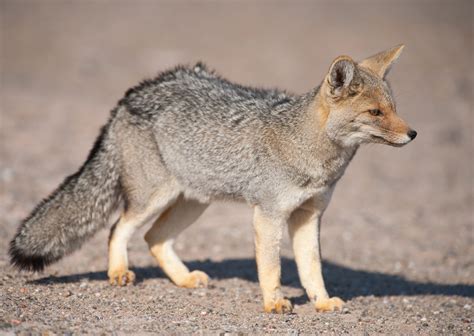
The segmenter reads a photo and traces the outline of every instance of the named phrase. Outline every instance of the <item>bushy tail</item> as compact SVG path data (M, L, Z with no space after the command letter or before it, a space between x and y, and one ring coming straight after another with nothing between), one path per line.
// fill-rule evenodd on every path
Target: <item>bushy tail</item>
M41 271L45 266L58 260L65 255L79 248L86 239L90 237L99 229L106 225L110 216L117 206L120 198L120 183L116 149L113 143L113 137L111 133L112 118L107 125L102 128L101 133L97 140L86 161L78 172L66 178L62 184L47 198L42 201L22 223L16 235L10 244L9 252L12 264L21 269L36 271Z

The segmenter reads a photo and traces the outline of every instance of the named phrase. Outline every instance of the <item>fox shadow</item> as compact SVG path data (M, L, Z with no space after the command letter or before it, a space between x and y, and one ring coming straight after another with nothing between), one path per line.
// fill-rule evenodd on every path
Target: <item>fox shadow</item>
M323 265L323 270L326 286L331 295L335 295L347 300L357 297L372 296L395 296L436 295L474 297L474 286L465 284L441 284L430 282L421 282L409 280L401 276L376 272L354 269L331 262L325 261ZM215 261L207 260L186 262L187 266L192 270L196 269L204 271L213 279L223 279L238 278L252 282L258 282L255 260L246 258L244 259L228 259L221 261ZM48 276L29 282L34 284L45 285L57 283L74 283L82 280L101 281L107 281L107 272L90 272L63 276ZM282 258L282 285L293 287L301 287L298 277L295 262L287 258ZM150 266L132 268L137 277L137 281L140 282L146 279L161 278L165 277L164 273L157 267ZM307 299L303 296L292 299L296 303L304 303Z

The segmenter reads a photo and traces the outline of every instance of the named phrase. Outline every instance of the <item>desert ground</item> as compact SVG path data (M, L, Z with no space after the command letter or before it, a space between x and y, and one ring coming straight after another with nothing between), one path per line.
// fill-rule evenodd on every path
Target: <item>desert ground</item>
M0 228L0 334L148 334L339 334L468 335L474 334L473 89L473 3L469 1L262 1L56 1L1 1ZM399 43L407 45L403 54L389 75L400 115L419 133L415 141L402 149L376 145L362 147L338 185L323 220L322 239L325 281L330 294L343 298L347 303L342 312L316 313L300 286L287 234L282 249L284 293L294 302L294 313L285 315L265 314L256 274L251 210L246 204L214 203L197 222L180 236L175 247L190 268L206 271L212 279L208 288L189 290L175 287L156 265L143 239L146 226L134 235L129 247L130 262L137 276L136 285L120 288L109 286L106 275L108 230L104 229L78 251L36 275L18 271L9 266L8 245L22 219L67 176L83 163L102 124L128 87L171 66L201 60L232 81L254 86L283 88L301 94L320 84L333 58L345 53L358 60Z

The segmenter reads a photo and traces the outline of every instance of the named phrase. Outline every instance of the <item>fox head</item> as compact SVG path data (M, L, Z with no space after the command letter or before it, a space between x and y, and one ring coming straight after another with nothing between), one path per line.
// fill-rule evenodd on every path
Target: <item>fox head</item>
M345 146L352 146L367 143L380 143L395 146L402 146L413 140L418 133L411 129L406 122L397 115L395 102L389 85L385 78L390 68L401 53L404 46L402 45L377 54L357 63L347 56L340 56L333 61L320 89L320 104L324 121L324 126L329 137L333 140Z

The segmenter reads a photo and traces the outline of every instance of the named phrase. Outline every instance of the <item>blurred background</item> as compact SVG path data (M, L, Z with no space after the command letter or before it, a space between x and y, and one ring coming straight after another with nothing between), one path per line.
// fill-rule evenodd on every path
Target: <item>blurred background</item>
M444 293L471 297L474 274L473 189L473 3L469 1L375 1L92 1L6 1L1 2L0 241L0 266L5 274L16 274L7 265L7 245L22 218L67 175L73 173L84 160L109 112L129 87L174 65L202 60L226 78L242 84L265 87L277 87L301 94L319 85L334 57L345 54L359 60L400 43L407 46L389 76L397 101L398 112L418 133L417 140L402 149L375 145L362 148L339 183L325 217L322 232L323 255L329 266L328 286L343 296L351 297L351 280L339 280L357 270L403 277L409 281L442 284L469 284L465 292ZM185 260L195 262L210 259L209 272L226 277L218 263L226 260L254 258L250 208L244 205L221 203L212 206L177 242L177 250ZM77 252L46 271L60 275L105 271L107 263L106 229ZM130 264L147 269L154 264L142 239L143 229L130 243ZM384 289L398 284L374 281L365 291L359 289L358 295L384 295ZM435 293L410 292L409 284L390 295ZM282 255L291 259L291 250L286 236ZM287 283L298 282L295 273L285 277ZM256 272L252 263L249 270L242 270L243 274ZM145 270L137 276L147 277Z

